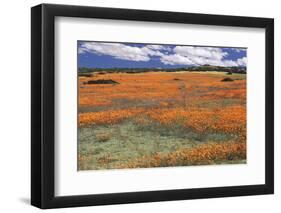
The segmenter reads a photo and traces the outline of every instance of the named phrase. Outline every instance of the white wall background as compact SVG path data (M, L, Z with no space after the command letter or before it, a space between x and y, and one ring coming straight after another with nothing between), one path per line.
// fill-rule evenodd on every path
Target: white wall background
M41 211L29 205L30 189L30 7L43 2L35 0L23 1L10 0L1 2L0 17L1 28L0 37L1 47L0 56L1 60L0 77L0 92L1 96L0 115L0 166L1 170L0 181L0 212L38 212ZM206 199L187 201L180 201L122 205L49 210L53 212L113 212L145 212L149 211L160 212L217 212L231 213L244 212L276 212L281 206L281 170L280 166L281 158L280 132L281 122L280 116L281 111L280 86L281 78L280 71L281 65L278 59L281 54L280 38L281 34L281 17L279 1L270 0L256 1L237 0L233 1L217 0L198 0L194 1L180 0L165 1L161 0L141 0L137 1L127 0L106 0L60 0L54 1L45 0L44 3L75 4L94 6L117 7L140 9L160 10L201 13L251 16L270 17L275 18L275 107L275 173L275 195L241 197L231 198Z

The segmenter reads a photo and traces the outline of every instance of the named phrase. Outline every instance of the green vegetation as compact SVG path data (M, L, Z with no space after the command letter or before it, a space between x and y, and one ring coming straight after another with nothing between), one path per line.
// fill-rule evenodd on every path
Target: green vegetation
M88 77L93 73L105 74L106 73L124 73L122 72L129 73L138 73L151 72L153 69L153 72L170 72L187 71L191 71L189 72L196 71L202 71L200 72L208 71L227 72L228 76L234 73L246 74L246 67L228 67L216 66L212 66L205 64L207 65L199 66L180 67L178 68L93 68L81 67L78 69L79 73L79 76L83 76Z
M124 123L112 125L107 125L96 127L87 127L79 129L79 149L80 157L84 159L79 162L79 168L83 170L102 169L112 169L116 168L120 165L141 157L152 155L158 153L169 153L181 149L194 147L203 143L222 142L229 140L231 136L224 134L209 134L204 136L190 131L185 131L181 129L167 129L158 127L153 129L148 127L146 128L129 121Z

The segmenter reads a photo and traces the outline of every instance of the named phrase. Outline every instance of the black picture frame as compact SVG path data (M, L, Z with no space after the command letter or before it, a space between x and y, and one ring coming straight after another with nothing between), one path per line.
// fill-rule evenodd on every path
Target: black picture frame
M113 204L163 201L176 200L206 198L216 198L220 197L270 194L274 193L274 20L269 18L263 18L231 16L185 13L157 11L123 9L119 9L96 7L74 6L46 4L42 4L31 8L31 125L31 204L42 209L51 208L70 207ZM55 112L54 57L54 21L57 16L69 17L92 18L140 21L209 25L246 27L255 28L264 28L266 33L265 66L266 103L265 170L265 184L257 185L215 187L211 188L183 189L171 190L102 194L63 196L57 197L54 195L55 183L54 156L55 144L54 132L55 134Z

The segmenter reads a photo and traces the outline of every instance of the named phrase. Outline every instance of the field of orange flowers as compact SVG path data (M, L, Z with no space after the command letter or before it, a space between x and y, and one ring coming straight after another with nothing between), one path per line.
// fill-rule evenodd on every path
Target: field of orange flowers
M149 72L136 74L122 73L94 74L90 77L79 77L79 151L78 165L80 170L95 169L135 168L144 167L195 165L230 163L246 163L246 74L233 74L229 77L235 80L231 82L222 82L221 80L226 77L226 73L210 72ZM118 82L115 84L86 84L90 80L97 80L100 79L108 79Z

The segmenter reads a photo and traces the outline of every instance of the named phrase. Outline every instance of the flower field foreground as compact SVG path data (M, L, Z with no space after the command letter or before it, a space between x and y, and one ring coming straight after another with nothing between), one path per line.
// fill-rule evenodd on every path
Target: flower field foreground
M221 72L149 72L145 73L109 73L95 74L89 77L79 77L78 154L78 170L158 167L215 164L246 163L246 74L232 74L232 82L224 82L220 81L228 74ZM88 84L87 81L108 80L117 83L111 84Z
M138 159L132 161L125 164L120 165L120 168L142 168L159 167L180 166L199 165L220 164L229 160L233 161L237 160L246 159L246 144L241 142L235 143L231 143L227 142L229 143L217 144L216 143L210 144L200 145L192 149L180 149L176 151L167 154L159 153L155 154L151 156L144 156Z

